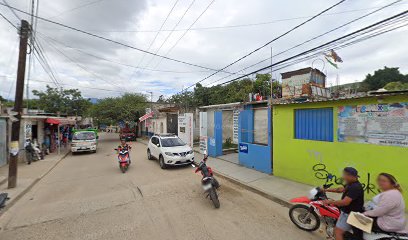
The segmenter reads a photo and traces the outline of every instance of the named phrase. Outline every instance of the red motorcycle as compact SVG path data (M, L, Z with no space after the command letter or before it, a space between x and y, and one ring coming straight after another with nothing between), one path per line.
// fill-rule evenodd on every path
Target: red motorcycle
M129 151L127 148L119 148L121 149L116 149L114 150L118 151L118 155L119 167L123 174L124 173L127 171L130 164Z
M320 227L322 219L326 225L326 232L328 237L334 237L334 230L337 220L340 215L340 210L336 206L332 206L323 204L323 200L327 200L328 198L326 194L323 190L329 188L332 184L328 185L324 185L322 190L319 186L311 191L309 197L305 197L307 196L292 199L291 202L297 204L291 207L289 213L290 218L293 223L299 228L306 231L316 231Z
M219 208L220 206L219 198L218 197L217 190L220 186L218 181L217 181L213 175L213 172L211 168L206 165L206 160L207 162L208 157L205 153L203 159L196 168L195 173L200 172L201 172L202 176L203 177L201 181L203 189L207 194L207 197L209 197L213 203L215 208ZM193 168L194 167L196 165L192 164Z

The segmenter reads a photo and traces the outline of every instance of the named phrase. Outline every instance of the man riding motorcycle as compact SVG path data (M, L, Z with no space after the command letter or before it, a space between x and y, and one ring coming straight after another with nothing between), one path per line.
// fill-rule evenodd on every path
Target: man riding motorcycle
M335 231L335 240L343 240L345 232L353 231L355 236L360 239L362 238L362 231L354 228L346 222L351 211L352 212L363 212L364 206L364 190L362 184L358 180L358 172L355 168L349 167L345 167L343 173L342 180L347 184L343 187L335 188L324 190L327 192L342 193L342 197L341 200L325 200L324 203L325 204L333 205L339 207L341 211L341 215L337 221Z
M125 139L121 139L121 145L118 146L117 151L120 152L122 150L127 150L129 153L131 149L131 146L127 144ZM129 164L131 164L130 153L129 155Z

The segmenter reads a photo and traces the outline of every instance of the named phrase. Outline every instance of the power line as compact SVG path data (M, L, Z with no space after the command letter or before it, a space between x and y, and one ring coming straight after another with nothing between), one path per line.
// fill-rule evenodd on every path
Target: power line
M159 35L161 30L164 26L174 9L179 1L180 0L176 0L170 10L165 19L161 25L158 32L156 34L153 39L150 43L146 51L149 51L156 40L158 36ZM137 66L137 67L141 67L140 66L144 59L146 55L145 53L144 53ZM130 78L131 80L136 72L137 71L133 71L132 75L131 76ZM158 52L154 53L157 54L157 53Z
M10 20L4 15L1 13L0 12L0 16L4 19L12 26L16 29L19 30L17 26Z
M376 8L376 10L370 12L352 20L332 29L316 36L303 42L285 50L278 53L272 56L272 57L276 57L280 55L296 48L319 38L351 24L357 21L369 16L382 10L396 4L397 3L402 1L403 0L398 0L379 8ZM208 84L207 85L207 86L218 82L233 75L237 74L237 73L248 69L252 67L262 63L271 60L271 56L260 61L245 68L228 75Z
M273 42L285 36L304 25L318 17L328 11L341 4L347 0L342 0L327 8L310 18L303 22L299 24L282 34L278 36L259 47L248 53L219 70L211 74L192 85L191 85L184 90L186 90L194 86L198 83L202 82L211 77L215 75L221 71L233 65L249 56L263 48L267 46Z
M197 0L192 0L191 2L182 15L179 19L177 23L174 26L172 30L173 31L170 31L162 43L159 47L160 48L156 49L155 54L157 54L168 40L170 37L174 32L177 27L184 18L187 13L191 8L195 2ZM145 66L148 67L154 58L155 57L152 57Z
M107 83L111 85L121 89L122 87L118 85L114 84L111 82L99 76L94 72L88 69L64 53L53 44L49 42L49 45L57 52L63 56L78 67L83 70L92 75L98 79L102 80L102 81Z
M174 44L170 49L169 47L169 49L164 56L168 56L172 50L176 47L181 40L195 24L205 13L215 1L216 0L212 0L207 6L195 20L184 32L180 37ZM161 64L162 60L160 60L156 65L154 68L156 68ZM217 72L219 71L217 70L216 70ZM346 0L342 0L344 1Z
M233 79L223 83L221 84L225 84L241 79L242 77L246 77L270 68L289 61L310 53L314 51L318 51L323 48L329 46L333 43L335 43L341 40L346 39L353 36L370 29L376 27L389 21L403 17L405 17L408 12L408 10L398 14L380 21L366 27L360 29L328 42L303 52L295 55L288 58L267 66L251 72L240 77L236 78Z
M207 70L187 71L178 71L154 69L149 68L139 67L132 65L124 63L118 61L114 61L94 54L86 51L85 50L76 48L68 45L62 42L43 33L37 32L39 33L44 37L52 41L65 47L76 51L82 54L84 54L92 57L98 59L108 62L127 67L137 69L141 69L149 71L160 72L173 73L182 74L186 74L202 72L210 72Z
M13 8L12 9L6 0L3 0L3 4L4 2L3 6L7 6L17 19L20 21L22 20L18 15Z
M104 37L73 27L57 22L38 16L36 18L40 19L40 20L60 26L69 29L100 39L125 47L129 48L152 55L158 57L168 60L180 63L191 66L213 71L217 71L219 70L215 69L184 61L157 54L132 46L128 44L124 43ZM31 14L27 12L14 7L9 7L13 9L30 16ZM1 5L6 6L5 4L1 3L0 4Z
M53 16L48 19L51 19L56 18L68 13L74 11L78 9L92 5L93 5L100 2L104 1L106 0L97 0L95 1L86 3L70 9L64 11L59 13L59 14Z
M305 19L312 17L311 15L307 16L303 16L290 18L285 18L272 20L268 21L252 23L221 26L200 27L190 28L190 31L211 30L224 29L235 28L248 27L266 25L283 22L296 20ZM107 30L89 29L85 29L92 32L115 33L155 33L160 30ZM330 16L343 14L363 11L375 9L378 9L378 7L371 7L369 8L363 8L351 10L322 14L321 16ZM181 29L163 29L159 32L176 32L188 30L185 28ZM397 6L402 5L408 3L403 3L394 5ZM57 30L56 28L52 30Z

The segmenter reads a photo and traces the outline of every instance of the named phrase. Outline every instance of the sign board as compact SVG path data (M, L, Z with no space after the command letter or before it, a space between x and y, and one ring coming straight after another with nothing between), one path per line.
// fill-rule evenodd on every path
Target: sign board
M204 154L204 152L208 152L207 149L207 141L208 137L207 128L207 112L200 112L199 118L200 128L200 153Z
M240 111L239 109L235 109L233 112L233 143L238 144L238 138L239 130L238 132L239 124L239 115Z
M394 103L392 104L376 104L352 106L342 106L338 108L338 142L353 142L393 146L408 147L408 103Z
M248 145L249 144L241 143L239 145L239 152L244 153L248 153Z
M194 130L193 121L193 113L187 113L183 114L179 114L178 119L178 135L180 139L181 139L190 146L193 147L193 134Z
M32 135L32 125L31 121L26 121L25 124L25 139L31 139Z

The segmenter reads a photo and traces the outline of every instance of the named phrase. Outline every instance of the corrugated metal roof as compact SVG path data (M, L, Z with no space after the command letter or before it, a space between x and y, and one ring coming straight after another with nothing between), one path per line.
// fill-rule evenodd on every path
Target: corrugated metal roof
M232 103L220 104L214 105L202 106L198 108L200 109L204 109L219 108L232 107L230 108L238 106L242 104L241 102L234 102L236 103Z

